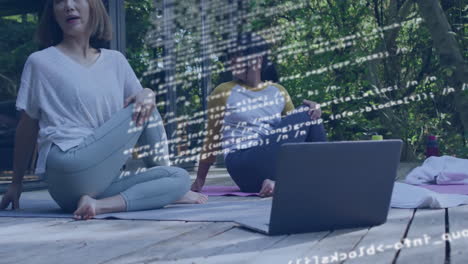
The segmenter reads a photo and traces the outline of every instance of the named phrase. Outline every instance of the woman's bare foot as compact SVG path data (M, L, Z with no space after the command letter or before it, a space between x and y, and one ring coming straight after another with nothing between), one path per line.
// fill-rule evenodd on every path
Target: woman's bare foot
M126 211L126 203L123 197L119 194L114 196L108 197L101 199L95 199L87 195L83 195L79 200L77 209L74 213L74 218L78 220L85 220L90 219L99 214L115 212L119 212Z
M262 187L259 193L259 196L264 197L269 197L273 195L275 185L275 181L269 179L265 179L262 184Z
M97 213L96 214L97 201L91 197L87 195L83 195L79 200L77 209L74 213L74 218L78 220L86 220L94 217Z
M182 198L175 202L173 203L176 204L202 204L207 202L208 201L208 197L206 195L199 193L191 191L188 191Z

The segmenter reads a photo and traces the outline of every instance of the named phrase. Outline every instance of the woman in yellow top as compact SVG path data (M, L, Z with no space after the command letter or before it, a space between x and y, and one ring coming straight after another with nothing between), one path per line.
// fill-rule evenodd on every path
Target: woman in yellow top
M208 129L201 154L197 177L191 188L194 191L200 191L204 184L210 166L214 163L216 155L223 153L227 169L232 178L243 192L258 192L262 196L271 196L274 190L275 178L274 168L281 144L288 142L303 142L326 141L326 134L324 128L319 119L321 112L318 104L305 100L302 106L295 110L287 90L280 85L275 83L278 79L274 65L267 60L268 46L265 40L258 36L250 33L243 33L238 37L235 50L230 51L229 56L233 65L232 69L233 81L218 85L208 99Z

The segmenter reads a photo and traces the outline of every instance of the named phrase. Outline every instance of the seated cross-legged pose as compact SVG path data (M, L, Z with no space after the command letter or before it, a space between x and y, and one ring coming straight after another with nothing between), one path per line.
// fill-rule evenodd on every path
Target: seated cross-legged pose
M326 134L320 118L321 114L319 104L305 99L302 105L295 110L287 90L277 83L278 79L274 65L267 59L268 45L262 38L251 33L243 33L238 36L236 50L228 53L231 60L233 81L222 84L216 87L208 99L208 120L207 133L202 150L196 179L191 188L194 191L200 191L204 184L209 168L214 162L217 154L223 153L226 167L231 177L243 192L259 192L260 196L272 196L275 183L275 166L280 147L283 143L292 142L303 142L326 141Z
M66 1L48 0L36 35L46 48L29 56L23 70L16 106L18 110L24 110L17 128L14 158L14 180L1 200L0 209L5 209L12 203L12 209L18 209L25 169L37 140L39 153L35 173L43 173L48 184L50 195L63 210L74 214L75 219L89 219L98 214L113 212L156 209L172 203L205 203L208 197L190 190L190 180L187 172L181 168L170 167L166 135L160 114L155 107L155 96L151 89L143 88L125 57L119 52L99 47L98 43L110 40L111 28L109 18L101 0L82 0ZM147 168L129 175L121 173L121 169L132 153L134 146L138 144L151 146L151 151L143 160Z

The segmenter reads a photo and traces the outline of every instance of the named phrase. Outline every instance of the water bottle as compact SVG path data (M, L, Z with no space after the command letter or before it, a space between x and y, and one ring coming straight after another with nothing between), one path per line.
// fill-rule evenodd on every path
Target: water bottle
M427 138L426 145L426 158L430 157L431 156L440 156L439 148L438 146L437 137L433 135L429 135Z

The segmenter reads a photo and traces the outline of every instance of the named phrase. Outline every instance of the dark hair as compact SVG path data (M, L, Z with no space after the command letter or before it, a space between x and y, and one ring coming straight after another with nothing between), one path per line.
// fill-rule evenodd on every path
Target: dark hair
M257 56L262 56L261 77L261 81L267 81L278 82L279 80L277 71L274 63L269 60L270 46L268 42L260 36L254 33L250 32L246 32L238 34L237 39L232 42L234 42L230 47L228 51L228 58L230 61L235 57L240 57L246 60L250 57Z
M103 0L88 0L90 11L90 19L89 23L91 30L90 45L96 48L106 47L107 42L111 40L112 36L112 28L109 16L102 1ZM47 0L42 13L38 28L37 27L35 39L44 47L48 47L59 44L63 39L63 33L55 18L53 7L53 0Z

